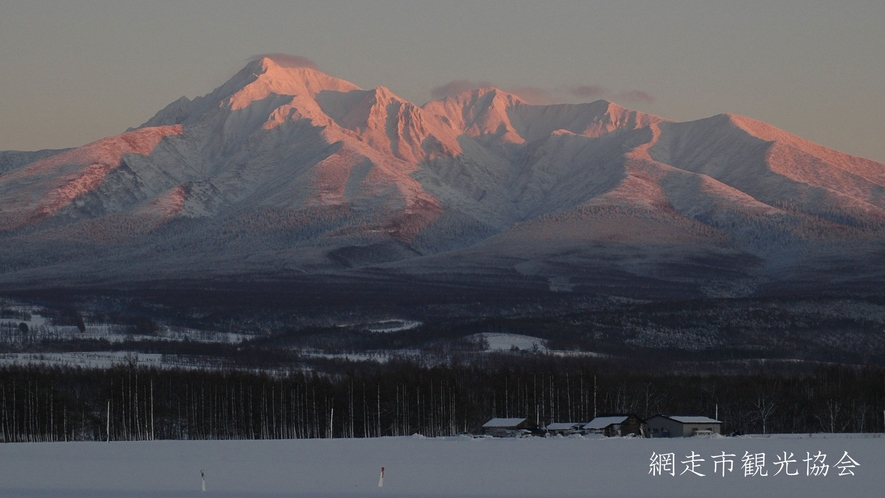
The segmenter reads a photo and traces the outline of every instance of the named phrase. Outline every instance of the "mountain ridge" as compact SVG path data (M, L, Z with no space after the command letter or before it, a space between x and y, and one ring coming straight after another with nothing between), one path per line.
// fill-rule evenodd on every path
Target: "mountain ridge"
M486 270L502 281L546 281L552 291L624 292L631 278L661 286L676 282L695 295L748 295L774 282L833 279L827 270L865 258L874 270L881 264L879 245L885 236L885 165L823 147L754 119L726 113L690 122L675 122L601 100L583 104L533 105L497 88L475 89L418 106L401 98L383 86L368 90L308 67L283 67L268 57L252 61L228 81L205 96L174 101L136 129L74 149L60 152L0 153L0 258L0 282L21 286L23 279L116 282L174 278L179 275L242 275L291 271L307 275L398 276L444 275L467 283ZM868 277L846 274L843 281ZM593 282L615 278L617 285Z

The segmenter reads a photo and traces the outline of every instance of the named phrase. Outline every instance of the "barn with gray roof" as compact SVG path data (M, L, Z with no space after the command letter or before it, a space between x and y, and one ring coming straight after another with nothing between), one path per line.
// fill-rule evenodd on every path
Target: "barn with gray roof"
M648 418L644 420L651 437L659 438L688 437L703 435L721 434L722 422L708 417L702 416L668 415L659 414Z

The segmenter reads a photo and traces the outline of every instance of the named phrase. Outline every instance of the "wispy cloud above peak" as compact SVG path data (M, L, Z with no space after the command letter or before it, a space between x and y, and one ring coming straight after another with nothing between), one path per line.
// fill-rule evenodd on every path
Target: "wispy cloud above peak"
M597 99L608 93L608 90L602 86L593 84L594 85L579 85L568 88L568 92L572 95L584 99Z
M259 60L265 58L269 58L282 67L288 67L292 68L299 67L303 67L311 69L318 70L319 66L312 60L303 56L280 53L266 53L254 55L247 60L252 61Z
M437 99L442 99L446 97L463 93L467 91L481 88L485 88L493 86L489 81L476 81L464 79L456 79L442 85L432 88L431 91L432 98Z
M528 86L522 86L524 87L507 88L506 91L515 95L523 99L526 103L538 105L551 103L553 100L549 91L540 87Z
M651 104L655 102L655 98L647 92L639 90L630 90L632 91L623 92L618 94L613 97L615 101L628 104L631 103L644 103Z

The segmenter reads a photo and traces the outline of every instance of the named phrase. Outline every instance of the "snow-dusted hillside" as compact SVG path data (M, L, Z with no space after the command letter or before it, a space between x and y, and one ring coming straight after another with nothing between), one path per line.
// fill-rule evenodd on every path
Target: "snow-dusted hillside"
M878 286L885 264L879 253L885 230L885 165L827 149L752 119L727 114L680 124L603 101L576 105L531 105L499 89L482 88L417 107L383 87L367 90L307 67L284 67L266 58L255 61L207 96L175 101L138 128L73 150L32 153L0 152L0 281L18 286L70 285L284 273L298 275L419 279L428 283L503 279L533 288L656 295L666 291L692 296L736 296L784 286Z
M419 437L335 440L222 441L163 441L149 442L0 444L0 494L5 497L66 497L293 496L321 498L379 496L416 497L545 497L658 498L775 496L785 498L805 498L878 496L885 484L882 471L885 440L878 435L808 435L793 436L665 439L581 438L475 439L465 437L430 439ZM653 455L674 455L673 471L653 472ZM201 471L205 471L206 493L201 493ZM384 466L383 487L377 487Z

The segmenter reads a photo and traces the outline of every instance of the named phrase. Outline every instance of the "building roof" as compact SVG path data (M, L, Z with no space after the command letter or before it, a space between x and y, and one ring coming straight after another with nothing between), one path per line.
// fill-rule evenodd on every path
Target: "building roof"
M566 422L564 423L552 423L547 425L547 430L564 430L573 429L581 426L581 423L573 422Z
M592 430L597 429L603 429L613 424L621 424L629 418L629 415L614 415L612 416L600 416L583 425L584 429Z
M685 424L722 424L722 422L708 417L702 416L669 415L658 414L660 415L654 415L666 418Z
M486 428L516 428L520 424L526 421L526 418L492 418L481 427Z

